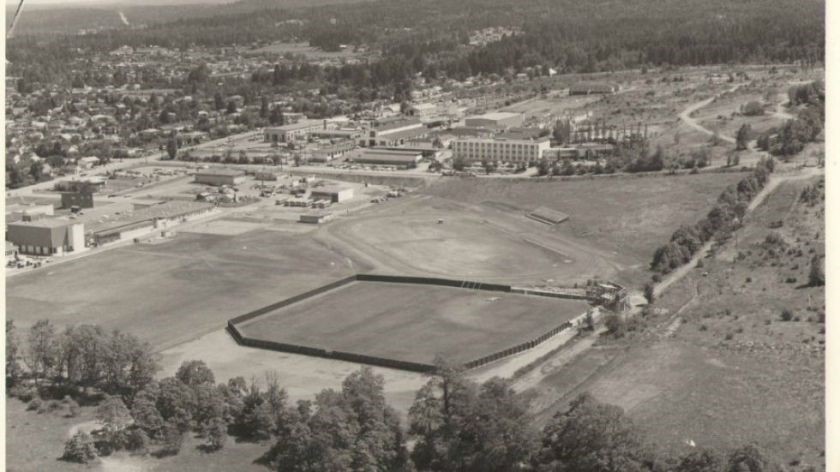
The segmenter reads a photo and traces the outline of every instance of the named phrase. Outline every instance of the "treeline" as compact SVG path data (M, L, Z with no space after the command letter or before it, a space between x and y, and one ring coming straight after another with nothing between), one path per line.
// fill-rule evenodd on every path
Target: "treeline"
M461 79L472 75L516 73L533 66L550 66L565 72L595 72L647 65L698 65L740 62L786 62L821 63L824 56L824 3L819 1L767 0L748 2L717 1L700 3L682 1L658 2L635 0L627 2L585 2L542 0L466 0L453 3L447 0L384 0L357 4L297 9L274 9L157 24L143 30L123 30L43 41L26 38L10 40L8 51L13 73L32 79L56 78L61 72L55 68L78 50L106 52L125 44L134 46L155 45L181 49L196 45L212 47L255 45L278 41L304 40L327 50L336 50L339 45L366 46L383 52L383 60L399 72L386 78L391 86L419 75L432 78L447 77ZM515 27L525 31L482 47L466 47L470 31L493 26ZM376 74L377 60L365 65L347 66Z
M775 156L789 157L797 154L803 150L807 143L814 142L824 130L825 112L825 87L823 81L816 81L807 84L791 87L788 93L789 99L789 106L793 108L800 107L797 118L787 121L781 127L769 130L757 138L757 148L769 152Z
M726 188L719 197L716 204L706 217L692 226L683 226L673 233L669 243L659 247L654 254L650 267L655 272L664 274L690 261L692 257L703 245L714 237L724 238L740 224L740 220L745 214L749 204L759 191L764 187L775 167L775 161L771 158L760 160L750 176L744 178L736 184Z
M159 456L178 454L190 433L204 441L198 447L209 453L225 448L231 434L241 441L269 442L273 444L257 462L280 472L363 471L508 472L512 471L643 472L679 472L748 470L755 472L777 470L756 447L746 446L725 453L705 449L679 457L658 456L619 407L602 404L586 393L573 400L566 410L557 412L542 430L535 428L529 413L529 397L517 394L506 380L495 378L479 385L467 379L461 370L438 358L436 374L417 392L404 429L395 410L386 403L383 377L366 366L346 377L339 390L325 389L312 400L301 400L292 405L276 374L267 372L262 386L239 377L217 384L213 371L202 361L185 361L173 376L157 380L151 378L159 368L148 355L148 347L118 333L106 334L97 326L70 328L58 336L48 321L40 321L28 331L26 347L22 347L12 322L7 322L6 367L11 394L27 401L40 412L55 411L66 403L78 415L78 404L68 397L62 402L51 400L44 409L40 398L46 381L84 385L107 392L99 401L94 413L101 427L91 433L79 432L66 442L63 460L86 463L120 450ZM17 358L23 357L31 371L24 374ZM40 389L28 387L25 379L38 381Z

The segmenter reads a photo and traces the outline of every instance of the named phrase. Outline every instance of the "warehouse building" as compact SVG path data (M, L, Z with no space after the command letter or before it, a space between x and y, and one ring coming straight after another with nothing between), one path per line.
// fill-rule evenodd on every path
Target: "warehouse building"
M85 239L84 224L70 220L58 219L43 219L39 221L10 223L7 227L6 239L16 246L19 252L23 254L50 256L58 256L77 251L85 250Z
M550 147L550 142L548 137L535 139L474 138L470 139L460 139L452 142L453 159L463 159L470 163L493 162L505 164L517 164L532 165L539 161Z
M299 122L276 127L269 127L265 128L264 133L265 141L272 143L286 143L298 140L305 139L308 133L325 128L325 124L317 120L307 120Z
M354 194L353 188L337 186L324 186L322 187L317 187L312 189L310 193L310 198L313 200L328 200L333 203L338 203L352 199Z
M487 114L473 116L465 118L465 126L472 128L498 128L521 127L523 124L523 115L519 113L503 112L492 112Z
M417 119L398 119L396 120L382 121L378 122L370 129L366 133L359 141L359 146L376 147L400 146L409 141L421 138L427 136L429 131L421 121Z
M237 185L245 181L245 172L236 169L214 168L207 169L199 170L195 175L195 182L200 184L216 186L229 185Z
M84 209L94 207L93 191L89 188L82 188L77 191L69 192L61 192L61 207L65 209L76 207Z
M618 91L619 87L615 85L603 83L579 83L569 87L569 95L579 95L602 94L612 94Z
M411 150L379 149L364 149L352 158L353 162L366 165L389 166L405 168L414 168L422 158L422 152Z

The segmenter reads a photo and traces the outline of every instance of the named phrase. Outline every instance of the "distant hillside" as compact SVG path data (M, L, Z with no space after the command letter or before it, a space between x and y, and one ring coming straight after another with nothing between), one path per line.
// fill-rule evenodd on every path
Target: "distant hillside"
M143 0L139 1L123 0L106 0L102 2L83 3L59 2L52 4L26 4L16 29L16 35L41 35L74 34L81 30L102 29L117 29L126 27L118 14L121 10L132 25L165 23L181 20L248 13L268 9L288 9L367 2L371 0ZM6 4L6 29L10 26L17 2Z

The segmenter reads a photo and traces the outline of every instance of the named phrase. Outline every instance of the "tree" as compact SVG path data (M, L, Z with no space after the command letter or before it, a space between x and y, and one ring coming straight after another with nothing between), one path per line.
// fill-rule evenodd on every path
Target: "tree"
M823 265L820 256L814 255L811 260L811 263L809 273L809 286L820 286L825 285L825 275Z
M409 434L416 441L411 456L416 466L422 470L449 471L506 471L518 468L519 464L528 461L536 443L526 415L528 402L515 394L506 381L494 378L479 386L465 379L460 369L439 359L436 362L438 375L420 389L409 412Z
M745 150L748 148L748 144L752 134L752 130L750 124L743 124L738 130L736 134L736 150Z
M207 441L207 446L212 450L219 450L223 448L227 440L227 425L223 418L216 417L206 422L202 426L202 432Z
M269 121L271 125L276 126L282 126L286 124L284 115L282 109L278 106L276 106L270 110Z
M262 118L268 118L269 110L269 105L268 100L266 96L262 96L261 99L261 105L259 115Z
M121 398L114 396L107 396L96 409L96 419L100 422L107 433L118 433L127 427L130 423L132 419L131 414Z
M167 144L166 149L169 159L174 160L177 158L178 151L178 147L177 138L174 136L168 140Z
M228 114L232 114L237 113L238 109L235 102L233 100L229 100L227 104L226 109L226 113Z
M778 468L770 465L757 447L751 445L747 445L734 450L729 456L724 472L769 472L778 470Z
M184 361L175 374L175 378L179 380L186 385L190 386L194 386L206 384L214 385L215 381L213 372L209 369L204 361L198 360Z
M625 323L621 316L617 314L612 313L607 315L604 321L604 325L607 330L607 334L608 334L616 338L619 338L624 336L626 328Z
M131 409L131 414L135 425L141 429L152 438L157 438L162 435L164 426L164 420L157 408L155 404L154 394L148 394L147 391L142 391L135 399Z
M219 92L217 92L214 96L214 106L217 111L219 111L225 108L225 103L223 95Z
M724 463L716 452L708 449L698 451L694 451L685 456L681 459L674 472L721 472Z
M742 106L741 113L745 116L758 116L764 114L764 109L760 102L754 101L750 101Z
M651 457L644 447L637 431L620 407L600 403L586 392L573 400L568 409L557 413L545 428L542 439L542 446L534 462L537 470L541 471L570 472L631 472L649 470L648 465L651 461Z
M164 426L163 431L163 452L170 455L175 455L179 453L183 443L184 437L184 433L179 424L174 421L167 421Z
M62 459L66 461L75 462L86 464L95 459L97 455L93 440L90 435L82 431L78 432L66 442Z
M653 284L649 283L645 285L644 290L644 296L648 303L648 304L652 304L654 302L655 298L655 290Z
M458 156L452 159L452 166L454 170L458 171L462 171L465 169L466 165L467 164L465 159L461 156Z
M49 320L40 320L33 325L30 329L28 337L27 349L28 355L24 358L30 369L36 377L45 377L51 374L57 366L59 358L59 353L57 349L55 330Z
M19 342L13 320L7 318L6 323L6 345L5 358L6 378L7 388L14 386L21 373L21 368L18 359L20 349Z

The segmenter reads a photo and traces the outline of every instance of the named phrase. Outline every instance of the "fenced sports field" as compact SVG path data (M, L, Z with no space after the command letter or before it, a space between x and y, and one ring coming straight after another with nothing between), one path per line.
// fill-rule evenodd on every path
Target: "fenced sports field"
M436 355L471 368L526 350L571 326L569 321L585 312L589 306L585 300L565 299L513 293L510 286L449 279L372 275L361 274L343 279L230 320L227 328L239 343L249 346L422 372L431 371Z

